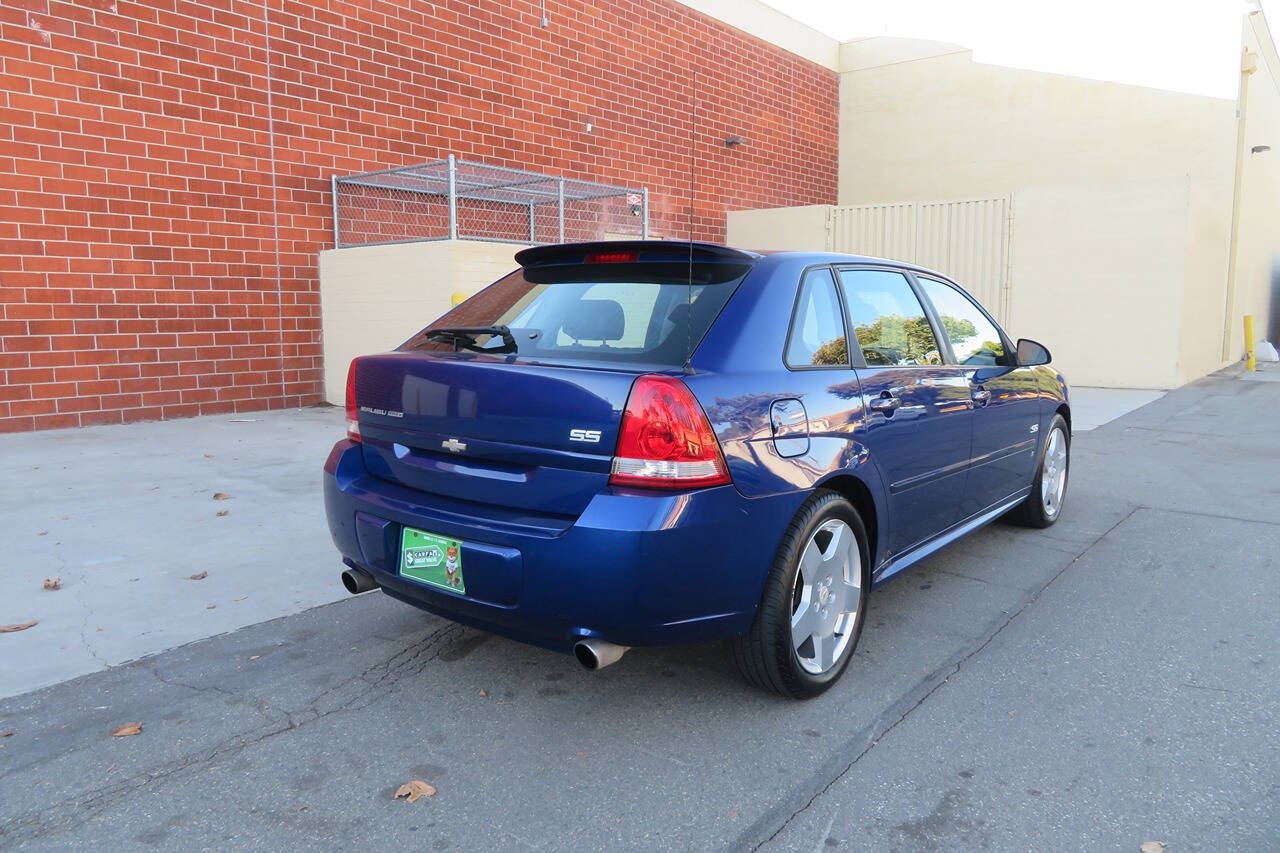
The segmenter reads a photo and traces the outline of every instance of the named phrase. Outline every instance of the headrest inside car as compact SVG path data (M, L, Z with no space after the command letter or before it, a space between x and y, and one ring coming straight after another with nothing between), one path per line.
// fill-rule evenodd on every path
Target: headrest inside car
M620 303L614 300L604 299L586 299L580 301L569 310L563 324L563 332L578 341L616 341L624 336L625 319L624 312Z

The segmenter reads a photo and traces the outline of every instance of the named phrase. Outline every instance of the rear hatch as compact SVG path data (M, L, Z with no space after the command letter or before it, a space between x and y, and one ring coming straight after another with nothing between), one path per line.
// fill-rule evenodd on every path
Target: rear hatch
M575 516L607 485L622 412L636 375L648 372L679 372L750 266L753 255L694 243L692 259L689 244L650 242L586 244L538 247L516 255L523 267L461 304L392 353L362 357L354 363L356 404L366 466L373 475L426 493L517 510Z

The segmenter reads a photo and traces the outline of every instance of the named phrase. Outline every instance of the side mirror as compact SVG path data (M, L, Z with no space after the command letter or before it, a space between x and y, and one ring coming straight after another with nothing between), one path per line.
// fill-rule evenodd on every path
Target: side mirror
M1051 360L1050 352L1045 346L1035 341L1023 338L1017 341L1016 357L1018 366L1034 366L1048 364Z

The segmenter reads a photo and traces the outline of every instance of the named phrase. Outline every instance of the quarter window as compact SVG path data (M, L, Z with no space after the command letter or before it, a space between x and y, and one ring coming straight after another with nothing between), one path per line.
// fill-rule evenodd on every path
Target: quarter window
M800 296L793 319L786 356L787 364L793 367L822 366L849 366L849 356L840 304L833 276L828 267L809 270L802 279Z
M849 311L850 325L868 366L919 365L935 365L943 362L940 348L925 312L905 276L891 270L841 270L840 278Z
M1000 333L980 308L965 295L950 285L936 280L917 276L919 283L936 310L957 362L963 365L985 366L1004 365L1008 362Z

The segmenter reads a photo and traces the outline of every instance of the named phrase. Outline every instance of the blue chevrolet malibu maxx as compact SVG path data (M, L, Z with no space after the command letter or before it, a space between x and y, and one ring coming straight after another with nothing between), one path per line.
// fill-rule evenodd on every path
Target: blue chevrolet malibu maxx
M614 663L629 648L727 639L743 676L760 687L799 698L825 691L847 668L863 626L870 589L1002 514L1033 527L1051 526L1060 515L1067 483L1070 425L1067 388L1042 345L1023 339L1014 344L980 305L947 277L902 263L831 253L753 253L698 243L611 242L534 247L515 255L521 267L447 313L393 352L357 358L350 366L346 394L347 432L324 464L327 518L352 592L374 589L461 623L574 655L591 670Z

